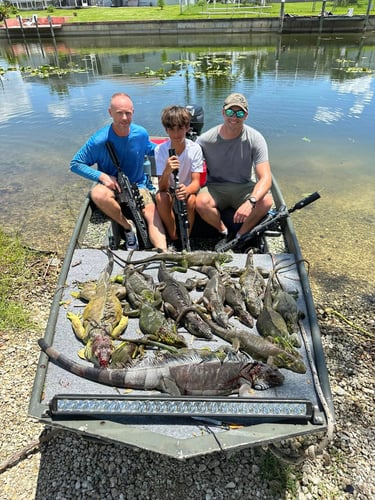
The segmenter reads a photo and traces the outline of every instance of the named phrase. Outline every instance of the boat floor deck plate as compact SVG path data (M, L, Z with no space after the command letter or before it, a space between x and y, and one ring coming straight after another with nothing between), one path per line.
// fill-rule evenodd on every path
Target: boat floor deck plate
M92 280L96 280L108 261L106 253L98 249L75 249L58 314L55 333L52 343L55 348L70 358L82 364L87 363L78 357L77 353L83 346L73 333L71 324L67 317L67 312L72 311L76 313L82 312L84 305L80 300L72 297L71 292L77 291L77 283ZM145 395L160 394L155 391L127 391L123 389L114 388L87 380L70 373L52 363L48 363L43 394L41 403L47 405L55 396L68 394L77 396L82 395L112 396L125 395ZM302 400L308 400L315 407L319 407L309 364L304 346L301 351L307 370L306 374L297 374L285 369L281 370L285 376L285 381L283 385L266 391L252 391L251 398L261 399L268 398ZM254 266L270 271L274 265L286 266L279 275L283 287L288 291L298 292L298 308L306 314L304 299L300 285L299 278L292 254L281 254L277 255L263 254L254 254ZM186 434L186 430L180 421L178 426L163 425L159 426L160 418L156 417L150 420L138 418L136 426L145 426L150 430L150 423L154 421L155 431L183 438ZM215 349L226 342L218 337L214 337L214 342L195 338L181 328L179 332L184 334L190 346L199 348L205 346ZM139 337L138 320L131 318L125 333L126 338ZM204 276L195 270L190 269L185 273L174 272L174 276L183 282L189 277ZM234 254L232 262L227 265L245 267L246 254ZM149 265L145 271L157 281L158 261ZM150 255L150 252L135 252L131 260L138 260ZM113 275L122 273L121 266L115 262ZM118 250L116 254L125 260L128 256L128 252ZM198 299L201 293L195 291L191 292L192 299ZM245 327L232 318L231 323L238 326ZM190 425L187 435L191 436L192 430ZM310 330L306 319L305 330ZM250 332L256 333L255 326ZM312 344L309 349L313 350Z

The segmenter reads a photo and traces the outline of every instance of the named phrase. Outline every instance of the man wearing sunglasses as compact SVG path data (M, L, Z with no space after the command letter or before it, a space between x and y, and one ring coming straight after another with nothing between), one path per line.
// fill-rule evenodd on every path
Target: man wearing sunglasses
M201 189L196 200L196 209L202 219L218 230L223 237L229 239L228 234L235 230L233 236L238 238L248 232L265 216L272 205L272 197L269 192L272 182L271 168L269 163L267 143L262 135L258 131L244 123L248 115L248 102L242 94L234 93L226 98L222 109L223 123L212 128L198 137L197 141L202 148L207 167L207 185ZM226 225L223 221L221 212L229 207L235 210L232 221Z

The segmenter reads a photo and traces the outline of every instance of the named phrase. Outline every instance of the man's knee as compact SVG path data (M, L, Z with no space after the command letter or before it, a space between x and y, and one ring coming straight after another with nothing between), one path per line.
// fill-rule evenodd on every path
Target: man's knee
M196 196L195 205L197 210L204 209L208 207L210 203L210 195L206 192L202 192L204 193L200 193Z
M273 198L271 194L267 194L264 198L263 200L264 206L265 211L268 212L271 208L273 204Z
M155 215L156 211L156 205L153 203L149 203L144 207L143 212L143 214L146 220L150 222L152 221Z
M114 195L111 190L107 188L101 184L98 184L92 188L90 192L90 197L92 201L96 204L99 202L104 201L110 197L113 196L114 198Z

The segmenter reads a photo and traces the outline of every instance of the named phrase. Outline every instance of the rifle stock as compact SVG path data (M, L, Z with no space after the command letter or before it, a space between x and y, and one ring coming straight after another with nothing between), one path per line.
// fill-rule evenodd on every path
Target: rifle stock
M191 251L190 241L189 236L189 225L186 201L177 199L176 193L179 187L179 180L178 173L176 170L173 172L175 184L174 188L175 190L175 211L177 216L179 227L181 241L183 250ZM169 149L169 156L175 156L176 154L174 149Z
M141 212L144 207L143 199L136 184L131 185L129 179L122 170L121 166L113 145L110 141L106 141L106 147L113 163L117 169L117 177L118 183L121 189L121 193L116 193L116 198L120 205L123 213L126 217L125 208L129 210L131 217L135 224L140 242L145 249L153 247L149 238L146 224Z

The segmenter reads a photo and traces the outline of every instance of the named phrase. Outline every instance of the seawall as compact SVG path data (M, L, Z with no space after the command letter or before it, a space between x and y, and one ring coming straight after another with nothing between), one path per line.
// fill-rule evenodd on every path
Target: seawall
M270 33L358 33L375 30L375 16L354 16L350 17L346 16L285 16L281 18L264 18L220 19L182 20L170 21L124 21L76 23L64 23L54 26L44 25L32 26L9 26L7 30L4 25L0 30L0 38L18 39L23 38L49 38L54 37L60 39L64 38L92 36L96 37L164 35L177 34L185 35L194 34L213 34Z

